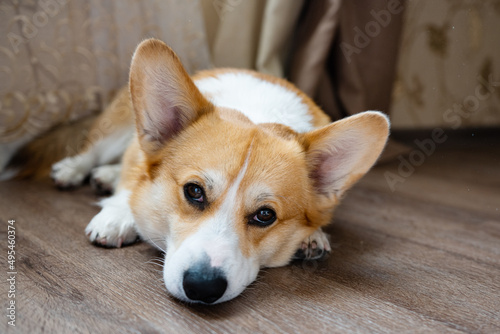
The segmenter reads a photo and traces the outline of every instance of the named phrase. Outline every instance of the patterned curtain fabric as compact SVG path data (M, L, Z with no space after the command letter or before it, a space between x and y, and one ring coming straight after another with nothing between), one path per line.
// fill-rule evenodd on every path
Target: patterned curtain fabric
M445 1L419 0L408 2L407 11L401 43L401 52L395 85L391 112L393 125L398 128L450 128L487 126L492 127L500 125L500 0L461 0Z
M391 115L392 129L419 128L450 128L487 126L491 127L500 126L500 46L498 35L500 28L500 1L496 0L405 0L315 0L306 3L298 25L298 32L288 75L293 82L316 100L323 109L336 119L365 110L381 110ZM408 148L390 140L383 157L388 159L408 152Z
M182 0L1 0L0 5L0 150L0 172L15 151L25 143L57 124L77 119L101 109L127 81L130 58L135 47L143 38L154 37L164 40L177 52L189 72L214 67L244 67L288 78L316 100L334 120L363 110L376 109L390 113L394 127L451 127L487 125L499 125L500 79L500 44L498 40L500 8L498 0L358 0L354 1L334 0ZM391 144L389 148L401 152L406 148Z
M201 7L198 1L108 0L6 0L0 2L0 87L0 171L11 156L20 146L56 124L76 119L102 108L120 87L126 84L131 56L136 45L146 37L156 37L167 41L185 62L187 69L193 71L211 66L210 52L207 44Z
M77 119L101 109L127 81L129 64L134 48L143 38L154 37L164 40L175 50L190 73L216 66L228 66L250 68L279 76L283 75L284 61L302 4L302 0L257 0L253 1L231 0L1 0L0 5L0 102L0 171L17 149L30 140L57 124Z

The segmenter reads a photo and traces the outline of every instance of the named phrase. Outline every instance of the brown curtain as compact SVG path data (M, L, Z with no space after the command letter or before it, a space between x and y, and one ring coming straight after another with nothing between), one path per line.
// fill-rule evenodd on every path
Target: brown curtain
M303 14L297 29L297 42L294 49L294 55L290 66L289 77L294 83L311 96L335 119L366 110L379 110L388 112L395 73L404 6L401 1L370 0L344 1L340 0L317 0L306 3Z
M306 3L297 27L297 36L289 69L289 79L314 99L334 120L366 110L379 110L389 114L392 89L396 68L400 35L402 30L404 6L403 1L393 0L361 0L353 1L331 0L315 0ZM393 156L405 151L406 147L390 142L385 156Z

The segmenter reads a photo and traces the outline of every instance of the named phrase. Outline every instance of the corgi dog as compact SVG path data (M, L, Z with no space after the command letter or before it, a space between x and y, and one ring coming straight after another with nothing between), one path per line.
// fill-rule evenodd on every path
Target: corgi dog
M174 52L164 43L155 39L147 39L138 46L132 59L128 89L123 89L105 111L98 117L89 133L92 139L80 153L54 164L51 175L56 184L61 188L78 186L89 174L94 187L114 193L101 201L102 210L90 221L85 231L92 243L108 247L119 247L135 242L139 237L165 252L163 276L166 288L171 295L186 302L210 304L220 303L236 297L256 278L260 268L286 265L294 258L317 259L331 251L330 244L322 228L331 221L334 209L345 192L372 167L383 150L389 134L389 120L384 114L374 111L363 112L333 123L311 99L285 80L247 70L227 69L207 70L190 77Z

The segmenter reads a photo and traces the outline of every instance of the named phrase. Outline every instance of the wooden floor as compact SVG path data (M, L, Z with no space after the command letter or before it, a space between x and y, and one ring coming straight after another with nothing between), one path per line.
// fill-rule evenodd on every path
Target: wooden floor
M391 192L385 177L388 171L398 176L399 161L376 167L347 195L328 231L332 238L333 252L327 260L316 262L298 262L282 268L262 270L257 282L235 300L219 305L203 307L185 305L168 296L161 280L160 266L151 261L161 255L145 243L119 249L107 249L91 246L82 231L99 209L92 204L97 200L88 187L72 192L59 192L47 182L11 181L0 184L1 253L2 271L0 290L2 304L0 333L333 333L337 332L396 333L434 332L500 333L500 145L466 146L439 149ZM7 222L15 218L16 238L16 328L8 327L6 315L8 284L5 279L7 270Z

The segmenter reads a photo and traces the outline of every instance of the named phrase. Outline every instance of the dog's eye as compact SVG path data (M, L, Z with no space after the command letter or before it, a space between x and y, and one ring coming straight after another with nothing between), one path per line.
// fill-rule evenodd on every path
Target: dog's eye
M204 191L202 187L196 184L192 183L189 183L184 186L184 193L187 200L193 204L194 204L202 209L205 203L205 195Z
M251 225L255 225L261 227L265 227L271 225L276 219L276 213L271 209L267 208L263 207L265 208L261 208L254 213L251 217L252 217L249 222Z

